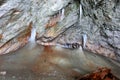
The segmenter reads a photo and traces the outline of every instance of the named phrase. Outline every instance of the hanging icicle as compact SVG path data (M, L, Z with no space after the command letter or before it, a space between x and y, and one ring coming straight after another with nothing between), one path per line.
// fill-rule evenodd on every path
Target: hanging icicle
M32 28L31 33L31 37L30 35L29 41L33 43L35 42L36 33L36 29L34 28Z
M82 39L83 47L84 48L86 48L87 36L88 35L84 34L82 35L83 41Z
M79 11L80 15L80 19L79 17L80 20L80 24L81 23L82 15L83 11L82 13L82 5L80 3L79 9L80 13Z
M63 8L61 13L61 17L60 20L62 21L64 19L65 15L64 16L65 9Z

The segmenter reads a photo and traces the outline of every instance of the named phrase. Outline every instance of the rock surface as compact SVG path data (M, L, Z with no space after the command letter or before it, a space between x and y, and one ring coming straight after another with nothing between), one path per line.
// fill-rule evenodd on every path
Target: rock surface
M80 8L79 19L80 19L76 25L71 27L67 31L62 34L62 37L58 38L60 39L56 41L59 43L72 43L77 42L81 44L83 44L83 39L82 35L87 35L88 39L86 45L86 49L96 53L98 53L111 58L115 59L119 59L120 55L120 22L120 10L119 12L120 6L120 1L118 0L111 1L109 0L88 0L90 1L85 0L81 0L80 3L80 4L82 8Z
M88 35L89 39L89 44L87 44L88 48L93 51L97 51L95 52L102 54L106 56L116 56L117 58L120 57L120 40L119 42L120 38L120 10L119 12L120 8L120 1L118 0L88 0L90 1L85 0L81 0L82 10L83 8L83 14L80 25L84 27L82 27L83 30L82 31Z
M20 47L23 43L27 43L30 35L23 36L23 40L19 41L15 39L22 35L21 33L26 34L26 30L28 26L32 21L32 23L31 27L34 27L37 31L37 35L36 37L38 42L41 43L41 41L45 43L49 42L52 43L52 42L56 44L57 43L63 44L70 43L74 43L76 42L83 46L83 35L87 35L87 41L85 49L89 50L93 52L98 53L111 58L120 60L119 58L120 56L120 10L120 1L118 0L79 0L81 1L73 0L23 0L3 0L1 1L0 2L0 54L4 54L17 49L13 49L17 46L16 45ZM8 50L8 44L9 46L13 45L14 47L9 47L9 50ZM15 40L17 41L14 43L10 43ZM4 50L7 50L6 53ZM7 46L3 47L5 46L3 45L7 45ZM30 32L31 29L28 31Z
M77 2L78 1L68 0L48 0L50 1L44 0L24 0L3 0L5 1L1 1L0 10L0 47L2 47L7 43L8 43L8 41L17 37L18 37L19 34L24 33L25 33L24 31L30 23L31 22L33 23L32 27L36 28L37 32L37 38L41 37L43 34L47 37L49 36L54 38L56 36L62 32L65 29L74 24L78 21L78 17L79 5ZM2 53L3 48L0 49L1 50L0 53ZM14 42L17 43L18 41ZM20 41L23 42L24 44L24 41ZM8 51L9 52L4 52L6 53L10 52ZM51 33L52 32L54 33Z
M12 52L12 51L16 51L18 49L22 47L29 42L28 41L28 40L30 36L32 26L30 23L29 26L22 32L18 35L11 39L3 45L0 47L0 55Z

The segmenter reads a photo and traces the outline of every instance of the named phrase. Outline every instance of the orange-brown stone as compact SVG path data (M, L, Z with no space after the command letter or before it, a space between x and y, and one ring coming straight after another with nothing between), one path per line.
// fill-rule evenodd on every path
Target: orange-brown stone
M57 23L60 19L60 14L59 14L55 17L50 18L50 19L46 26L46 30L48 28L55 27Z
M3 34L0 34L0 38L1 40L3 36L1 35Z
M91 51L92 52L97 53L110 58L115 59L116 59L116 57L114 51L108 49L99 45L92 44L88 42L87 41L86 47L87 45L86 49Z
M33 22L31 22L26 30L24 30L21 34L14 38L10 40L2 46L0 48L0 55L9 53L13 51L15 51L20 48L24 46L24 45L28 43L28 39L29 39L31 33L32 23Z

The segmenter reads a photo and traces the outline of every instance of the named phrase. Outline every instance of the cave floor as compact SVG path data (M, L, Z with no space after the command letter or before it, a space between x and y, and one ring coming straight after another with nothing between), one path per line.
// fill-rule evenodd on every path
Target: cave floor
M113 73L114 74L118 77L120 73L120 64L117 62L108 58L103 57L98 55L89 53L90 52L85 51L85 57L81 51L79 54L79 50L72 50L59 48L48 46L44 47L39 45L34 45L34 43L31 47L31 44L27 44L27 45L17 51L7 54L0 56L0 80L76 80L77 77L80 77L87 73L88 73L95 70L99 67L107 67L111 69Z
M54 50L47 48L49 47L43 48L43 46L35 45L31 46L28 44L19 50L15 52L10 53L5 55L0 56L0 80L74 80L75 77L81 74L76 71L72 70L72 67L69 61L68 62L67 59L64 58L67 58L66 55L62 55L64 54L59 52L53 51ZM65 59L65 64L64 62ZM63 58L63 62L62 60Z

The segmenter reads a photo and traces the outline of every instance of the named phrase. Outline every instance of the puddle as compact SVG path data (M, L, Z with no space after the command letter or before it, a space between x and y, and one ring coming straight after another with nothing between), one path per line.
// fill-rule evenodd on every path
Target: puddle
M113 73L118 77L119 77L120 71L120 64L117 62L108 58L91 53L87 51L82 52L81 49L73 50L65 49L61 49L63 48L52 46L54 47L48 46L50 47L44 47L39 45L33 44L27 44L26 46L15 52L0 56L0 80L75 80L76 77L81 76L85 74L95 70L99 67L106 67L111 68ZM35 46L31 48L31 45L33 45Z

